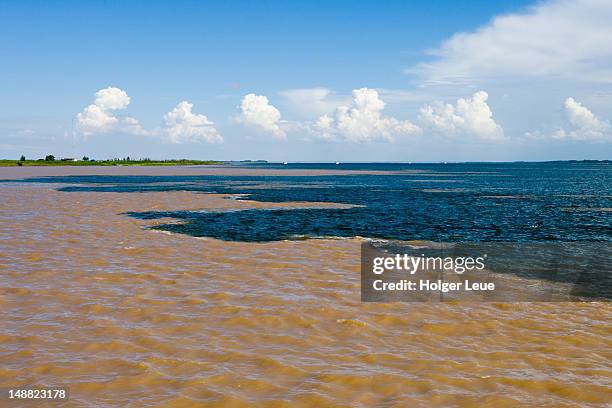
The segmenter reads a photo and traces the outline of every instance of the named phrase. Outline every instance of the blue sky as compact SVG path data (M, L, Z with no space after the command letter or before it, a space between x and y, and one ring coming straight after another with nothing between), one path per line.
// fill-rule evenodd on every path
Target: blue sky
M362 2L184 2L69 2L0 1L0 157L86 155L101 158L118 156L235 159L264 159L282 161L416 161L612 159L612 52L605 44L612 43L612 7L603 0L538 2L506 1Z

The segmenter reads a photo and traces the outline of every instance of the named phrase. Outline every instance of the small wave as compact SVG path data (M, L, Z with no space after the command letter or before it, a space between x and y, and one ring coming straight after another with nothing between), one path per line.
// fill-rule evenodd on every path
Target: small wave
M287 237L284 241L306 240L310 239L329 240L344 240L361 239L365 239L358 236L344 236L324 235L320 235L298 234L294 234Z
M598 207L600 208L592 207L565 207L567 208L562 208L563 211L567 211L588 212L612 212L612 208L604 207Z
M467 190L463 188L449 188L447 189L425 189L421 190L422 192L429 193L455 193L466 192Z
M410 179L406 180L403 180L407 182L422 183L452 183L465 182L465 180L461 179L456 179L452 180L446 179Z
M361 320L357 319L346 319L342 318L336 320L336 323L344 325L351 326L364 327L369 325L365 322Z
M535 198L535 196L527 195L485 195L481 197L483 198L500 199L531 199Z

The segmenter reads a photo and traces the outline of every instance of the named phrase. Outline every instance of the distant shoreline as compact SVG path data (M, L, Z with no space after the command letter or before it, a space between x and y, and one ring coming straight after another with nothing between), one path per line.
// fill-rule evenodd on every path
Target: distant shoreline
M221 165L225 162L210 160L188 160L184 159L178 160L95 160L46 160L42 159L36 160L12 160L0 159L0 167L10 167L25 166L29 167L36 166L120 166L174 166L197 165Z
M20 166L33 167L58 167L65 166L69 167L78 166L182 166L242 164L243 165L271 165L275 166L282 165L354 165L381 165L385 164L412 165L436 165L443 164L447 165L468 164L522 164L526 163L541 164L570 163L581 163L612 164L612 160L586 159L555 160L545 161L515 161L499 162L495 161L487 162L474 161L456 162L344 162L303 162L297 161L288 163L286 162L271 162L264 160L200 160L178 159L156 160L147 159L137 160L120 159L96 160L57 159L51 160L41 159L31 160L0 159L0 167L16 167Z

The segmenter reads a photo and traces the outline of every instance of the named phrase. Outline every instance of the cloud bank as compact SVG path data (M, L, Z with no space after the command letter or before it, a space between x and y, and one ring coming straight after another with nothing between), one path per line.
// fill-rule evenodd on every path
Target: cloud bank
M239 122L260 132L282 140L287 139L287 133L314 136L320 140L351 143L392 142L398 138L426 134L475 142L498 141L508 140L501 125L495 121L492 110L488 104L488 94L484 91L475 92L471 97L457 99L455 103L436 102L425 104L419 109L416 123L383 115L386 105L376 90L368 88L353 89L351 104L336 105L332 113L323 115L312 121L286 121L281 119L281 113L265 96L252 93L244 96L239 107L240 111ZM110 133L151 136L170 143L223 143L224 139L207 116L193 112L193 103L182 101L164 115L161 126L151 130L144 129L136 118L117 114L129 106L130 98L125 91L113 86L96 91L94 101L75 116L75 131L85 136ZM570 96L563 105L568 126L559 128L551 133L531 132L524 133L527 138L570 140L586 142L612 142L612 126L608 121L600 119L589 109ZM329 91L319 93L316 98L324 100Z
M419 74L427 84L458 84L489 79L507 80L514 77L537 77L545 79L554 78L606 83L612 83L612 47L606 45L612 43L612 4L609 0L559 0L541 3L522 12L498 16L487 25L473 32L463 32L455 34L438 48L428 52L435 58L432 62L420 64L407 72Z

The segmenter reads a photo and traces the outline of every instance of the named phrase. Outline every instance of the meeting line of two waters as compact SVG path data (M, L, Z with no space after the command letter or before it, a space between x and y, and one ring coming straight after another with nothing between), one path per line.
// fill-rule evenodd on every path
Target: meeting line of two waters
M389 245L410 241L416 249L427 243L518 243L525 245L596 243L606 249L611 241L612 171L607 163L509 164L324 166L296 169L270 165L228 168L2 169L1 251L0 326L0 381L3 387L59 386L68 388L70 398L57 406L280 406L396 407L413 406L604 406L610 398L611 307L604 296L578 302L361 303L360 260L364 239Z

